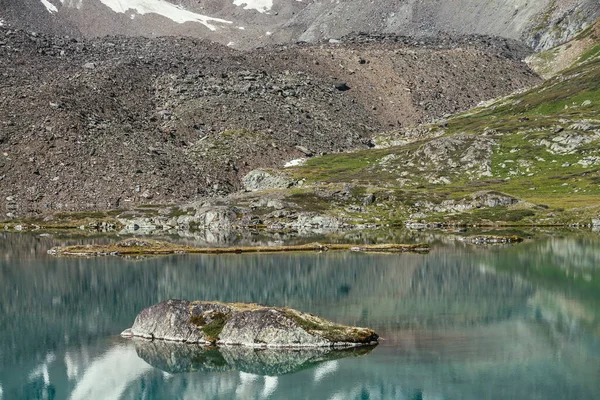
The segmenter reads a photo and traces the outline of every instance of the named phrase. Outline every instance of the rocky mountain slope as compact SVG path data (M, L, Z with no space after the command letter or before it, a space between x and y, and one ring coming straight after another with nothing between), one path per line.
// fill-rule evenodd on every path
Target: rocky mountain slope
M472 107L481 101L538 83L540 79L520 61L528 52L525 47L511 40L472 36L417 40L393 35L357 35L344 38L340 43L304 44L268 47L245 53L200 40L177 37L152 39L117 37L85 40L31 33L0 26L0 211L9 218L58 211L125 209L142 204L170 204L191 201L207 195L225 195L241 188L241 178L256 168L280 167L291 159L372 146L371 139L376 133L431 120Z
M0 18L17 27L23 27L33 31L91 37L118 34L139 36L185 35L209 39L240 48L250 48L261 45L302 40L311 42L332 38L339 38L352 32L387 33L422 36L431 36L440 33L495 35L520 40L536 49L546 49L570 39L600 15L600 9L597 0L504 0L489 2L474 0L380 0L376 1L348 0L335 2L320 0L132 0L0 0Z
M514 225L570 225L600 228L600 61L598 49L600 42L595 26L570 44L575 48L584 39L585 48L570 66L546 81L524 90L480 104L471 110L434 122L379 132L371 138L375 147L302 159L285 168L253 170L242 178L245 191L203 202L194 202L176 207L154 207L151 213L140 209L126 216L122 213L119 221L130 229L143 228L146 232L182 229L212 240L237 228L249 229L264 227L270 230L307 232L316 230L329 231L352 227L377 227L402 224L412 228Z
M596 26L583 34L587 45L573 63L549 80L528 90L494 100L435 124L426 124L374 136L376 149L313 158L301 166L270 174L282 173L302 182L302 188L295 191L294 198L312 198L312 206L347 221L358 221L375 223L406 222L410 225L439 224L491 224L499 222L511 224L556 224L571 223L600 225L600 118L600 59L598 49L600 40ZM571 44L577 47L581 37Z

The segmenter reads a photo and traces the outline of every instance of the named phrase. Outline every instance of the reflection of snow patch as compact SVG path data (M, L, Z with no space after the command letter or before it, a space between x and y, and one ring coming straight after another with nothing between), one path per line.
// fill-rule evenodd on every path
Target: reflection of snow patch
M303 165L306 161L306 158L298 158L300 159L295 159L285 163L284 168L292 167L297 166Z
M238 398L249 398L248 393L249 388L259 377L258 375L247 373L240 371L239 374L239 384L236 389L235 392Z
M240 371L239 374L240 379L241 383L244 383L256 381L259 377L258 375L248 373Z
M50 13L56 13L58 10L56 6L51 3L47 0L41 0L42 3Z
M322 378L334 372L338 369L338 362L336 361L330 361L322 364L316 368L315 367L314 374L314 380L315 382L319 382Z
M243 9L247 10L254 9L262 13L268 11L272 8L273 4L273 0L233 0L233 4L237 6L243 6Z
M262 392L262 396L265 398L271 396L276 389L278 384L278 379L277 377L269 376L264 376L264 387Z
M55 361L56 357L53 353L48 353L45 360L43 364L40 365L34 369L30 373L28 377L30 381L32 381L39 377L42 377L46 387L50 384L50 380L49 376L48 365Z
M134 346L116 346L108 351L101 357L93 361L87 368L81 380L78 382L71 395L71 400L84 399L119 399L130 384L152 369L153 368L137 356Z
M201 23L212 31L216 30L216 26L212 23L231 24L231 21L206 16L189 11L164 0L99 0L105 5L115 12L120 13L125 13L130 10L134 10L141 15L152 13L157 14L170 19L177 23L194 22Z
M79 366L73 358L73 357L70 352L66 352L64 360L66 367L67 376L69 380L73 380L77 378L79 375Z
M0 400L2 399L3 395L3 389L1 383L0 385Z

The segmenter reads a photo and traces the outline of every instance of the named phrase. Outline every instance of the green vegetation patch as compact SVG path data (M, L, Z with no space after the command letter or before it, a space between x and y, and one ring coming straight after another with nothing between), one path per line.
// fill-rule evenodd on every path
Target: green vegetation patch
M334 182L350 182L364 177L362 171L372 165L376 164L378 159L390 153L389 150L361 150L348 153L333 154L309 159L304 165L290 169L295 179L304 179L308 182L319 182L323 181Z
M287 309L284 311L287 317L291 318L299 327L310 333L315 333L332 342L342 342L363 343L369 341L375 334L372 330L363 328L348 327L330 322L320 318L304 314L300 314L293 310Z
M221 332L222 332L223 328L231 315L219 312L215 312L210 315L211 322L203 326L202 325L202 330L205 335L207 339L213 342L217 341Z

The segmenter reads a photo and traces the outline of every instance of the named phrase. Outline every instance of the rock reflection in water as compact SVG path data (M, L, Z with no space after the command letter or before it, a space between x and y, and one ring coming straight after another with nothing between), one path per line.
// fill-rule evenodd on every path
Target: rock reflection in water
M253 348L237 346L231 346L219 348L156 340L152 341L142 340L134 340L135 348L139 357L154 367L169 373L177 373L198 371L211 372L238 371L254 375L271 376L276 376L298 372L307 369L314 368L325 363L343 358L363 356L369 354L376 346L366 346L344 349L321 348L291 349Z

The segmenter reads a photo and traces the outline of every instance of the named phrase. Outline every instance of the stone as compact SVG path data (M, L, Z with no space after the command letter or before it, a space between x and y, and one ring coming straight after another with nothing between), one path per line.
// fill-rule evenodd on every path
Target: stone
M293 186L294 181L289 178L277 173L258 169L251 171L242 178L242 183L246 191L259 191L273 189L284 189Z
M303 153L308 157L311 157L313 154L314 153L307 148L307 147L299 145L295 146L295 148L299 151Z
M292 223L292 228L316 228L334 230L340 229L344 227L344 221L334 216L324 215L312 212L303 212L298 214L297 220Z
M366 206L373 204L376 199L374 194L372 193L367 195L363 198L363 205Z
M335 89L336 89L339 91L345 91L350 90L350 88L347 84L346 82L336 82L334 85Z
M136 318L132 327L122 332L123 337L138 337L146 339L225 346L292 348L350 347L375 344L379 336L371 329L340 325L316 316L291 309L265 306L255 304L210 302L177 300L167 300L142 310Z

